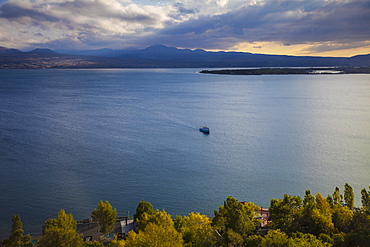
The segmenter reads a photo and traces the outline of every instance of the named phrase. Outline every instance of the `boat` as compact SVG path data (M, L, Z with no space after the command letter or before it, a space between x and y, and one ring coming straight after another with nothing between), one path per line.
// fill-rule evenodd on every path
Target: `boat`
M199 131L205 133L205 134L209 134L210 132L209 128L206 126L201 126L203 127L199 128Z

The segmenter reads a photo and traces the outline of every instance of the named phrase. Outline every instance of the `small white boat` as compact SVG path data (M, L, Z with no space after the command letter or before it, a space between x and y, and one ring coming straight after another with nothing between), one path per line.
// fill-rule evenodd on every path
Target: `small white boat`
M210 132L209 128L206 126L204 126L200 128L199 131L205 133L205 134L209 134Z

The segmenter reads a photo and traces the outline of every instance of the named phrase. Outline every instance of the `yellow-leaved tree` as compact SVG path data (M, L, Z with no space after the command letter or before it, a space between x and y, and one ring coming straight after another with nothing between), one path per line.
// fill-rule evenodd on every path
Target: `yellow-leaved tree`
M53 219L48 219L43 227L43 236L40 238L39 243L40 247L62 247L71 246L78 247L83 245L83 239L77 235L76 228L76 222L73 218L73 214L67 214L62 208L58 214L57 218Z
M173 221L171 217L165 210L161 211L157 210L153 213L149 214L145 212L137 219L137 223L139 230L138 232L130 231L125 241L125 246L136 247L158 246L165 247L179 247L183 246L183 242L182 235L175 229Z

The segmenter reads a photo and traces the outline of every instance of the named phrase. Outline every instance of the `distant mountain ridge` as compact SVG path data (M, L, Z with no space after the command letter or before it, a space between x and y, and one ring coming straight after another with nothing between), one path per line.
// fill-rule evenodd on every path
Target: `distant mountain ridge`
M3 47L0 47L0 55L11 54L22 53L20 50Z
M140 50L116 50L107 48L96 50L54 50L40 48L25 52L15 49L0 47L0 68L103 68L199 68L242 67L302 67L347 66L370 66L370 54L351 57L325 57L303 56L271 55L240 52L210 52L199 49L195 50L183 49L161 45L154 45Z

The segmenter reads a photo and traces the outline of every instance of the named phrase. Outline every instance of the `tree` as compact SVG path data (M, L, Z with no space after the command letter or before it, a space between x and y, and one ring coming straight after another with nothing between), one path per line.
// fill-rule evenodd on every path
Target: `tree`
M314 198L311 194L307 189L304 201L304 208L302 216L299 221L300 221L300 226L302 231L313 234L318 236L320 233L331 234L334 230L334 225L331 218L332 214L330 205L325 198L324 199L319 192Z
M242 235L234 231L230 228L224 233L224 238L226 243L228 243L228 246L237 247L244 247L245 240L244 240ZM248 238L247 236L246 239Z
M99 224L101 228L100 232L103 234L107 234L111 232L113 230L116 220L117 214L117 210L112 208L112 207L108 201L103 202L101 199L98 204L98 208L94 209L91 215L92 219Z
M138 206L136 212L136 223L138 226L139 232L130 231L125 241L125 246L136 247L152 246L175 247L183 246L182 234L176 230L174 226L174 222L169 214L165 211L156 210L154 211L150 203L143 201L141 201Z
M338 230L342 232L347 233L350 231L350 225L352 221L353 217L353 213L351 209L347 207L343 207L338 205L335 205L333 208L333 217L332 217L334 225Z
M334 192L332 196L333 201L333 205L340 204L338 205L342 205L343 201L343 197L340 193L340 191L338 187L336 187Z
M366 190L364 187L361 191L361 200L363 208L364 211L370 213L370 192L366 191ZM370 189L370 186L369 187Z
M358 246L356 245L351 245L345 244L345 242L346 234L342 232L339 233L336 233L332 235L333 243L332 242L333 246L333 247L354 246Z
M332 245L328 243L324 243L322 240L315 238L317 237L311 234L305 234L298 232L296 234L295 232L289 242L289 245L287 246L302 247L328 247Z
M229 231L230 234L229 228L232 232L233 239L239 239L238 234L246 240L247 236L256 233L257 227L259 220L256 219L257 213L260 207L251 202L245 203L247 202L242 203L230 196L224 201L224 205L219 207L219 211L215 210L215 217L213 218L212 225L215 229L219 231L223 237L227 240L227 235Z
M283 232L282 232L278 229L276 230L270 230L266 236L265 235L264 240L262 246L266 246L281 247L289 246L289 239L287 234Z
M134 216L135 223L139 218L140 221L141 216L145 213L149 214L153 214L154 212L154 210L152 204L144 200L143 200L141 201L140 201L136 209L136 212Z
M319 193L317 193L315 199L316 205L317 211L318 209L319 217L317 218L313 217L313 218L315 222L318 226L318 232L316 232L316 236L320 233L324 233L329 234L333 233L334 229L334 225L332 221L332 209L328 201Z
M218 239L216 236L214 231L211 226L212 220L208 217L199 213L191 213L187 215L189 216L184 216L181 221L177 216L175 221L175 225L180 226L179 231L183 234L183 238L186 246L190 246L194 247L199 246L199 247L204 246L215 246Z
M92 241L94 242L85 242L83 246L84 247L104 247L104 244L100 242L96 241Z
M345 237L345 246L354 246L365 247L369 246L370 240L370 217L367 212L361 211L359 211L354 213L350 228L352 230Z
M262 247L264 242L264 238L262 236L258 235L251 235L246 238L244 242L245 242L246 246L251 247Z
M125 245L125 244L124 240L113 240L109 245L109 247L124 247Z
M180 232L184 226L185 222L184 218L182 216L178 215L177 214L174 220L174 226L176 230Z
M314 209L316 205L315 204L315 197L312 195L310 190L306 190L305 193L304 199L303 202L303 206L305 209L306 210L310 210Z
M333 205L333 199L331 195L328 195L326 199L330 206L333 207L334 203Z
M164 227L160 225L157 225L153 223L149 223L145 228L146 229L141 230L137 233L130 231L125 241L125 246L136 247L160 246L163 247L182 247L183 245L182 235L173 227Z
M274 228L279 228L285 232L293 232L297 231L297 221L302 211L302 199L298 196L292 196L285 194L283 199L271 199L269 208L270 218L272 222Z
M43 236L40 238L39 243L40 247L66 247L71 246L78 247L83 245L83 239L77 235L76 228L76 222L73 218L72 214L66 214L64 210L61 208L56 219L48 219L43 227Z
M23 236L24 232L24 231L22 227L22 223L21 219L19 215L14 215L12 219L13 224L12 225L12 230L9 239L4 239L2 246L11 247L30 247L34 246L32 244L30 235Z
M354 207L354 192L351 186L347 183L345 183L344 194L344 200L347 207L351 209Z
M326 216L331 217L332 213L332 211L331 207L329 203L321 194L322 193L317 193L315 199L316 204L316 208L323 214L328 215Z
M165 210L161 211L157 209L158 210L155 210L153 214L144 213L138 218L136 223L138 227L139 230L143 230L151 223L158 225L164 228L174 227L174 223L172 219L170 214L168 214Z

